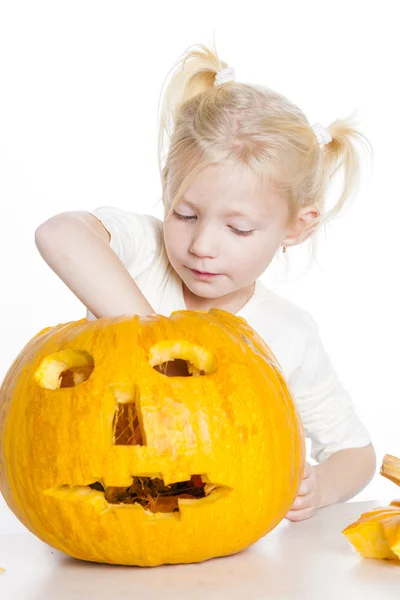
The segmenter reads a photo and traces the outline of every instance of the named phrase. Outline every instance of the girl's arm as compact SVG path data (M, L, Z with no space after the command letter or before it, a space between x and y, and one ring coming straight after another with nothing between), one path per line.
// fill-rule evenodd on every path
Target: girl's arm
M376 454L371 443L366 446L342 449L329 456L324 463L312 466L307 462L299 491L290 510L285 516L289 521L299 521L310 518L317 509L339 502L344 502L354 496L364 488L374 476L376 465Z
M155 312L152 308L119 258L109 245L111 235L97 218L89 213L76 211L58 214L41 224L35 232L35 243L41 255L54 272L59 276L70 289L97 318L118 316L124 314L146 315Z
M305 342L302 348L300 365L291 379L291 387L300 412L306 435L311 441L311 458L320 464L313 466L306 462L303 479L297 496L287 516L289 520L297 521L311 517L316 509L334 503L348 500L365 488L374 475L376 467L376 458L370 435L358 416L350 396L339 380L331 361L322 343L317 325L308 313L303 312L302 319L307 328Z
M368 446L359 448L349 448L338 451L329 457L324 463L314 466L320 483L320 497L319 508L338 502L344 502L353 497L366 487L373 477L376 469L376 457L373 445L369 444Z

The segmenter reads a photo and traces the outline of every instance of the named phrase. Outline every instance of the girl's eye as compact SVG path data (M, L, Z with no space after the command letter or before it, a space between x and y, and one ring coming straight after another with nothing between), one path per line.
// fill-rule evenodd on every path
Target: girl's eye
M236 235L245 237L249 236L254 235L254 230L245 231L241 230L231 227L231 229Z
M191 220L196 218L196 216L189 216L183 215L179 213L174 210L173 209L173 213L175 217L179 219L184 221Z
M230 227L231 231L236 235L244 237L248 237L249 236L254 235L254 230L245 231L237 229L233 227ZM178 219L183 221L187 221L196 219L197 217L193 215L193 216L182 215L175 210L173 210L173 215Z

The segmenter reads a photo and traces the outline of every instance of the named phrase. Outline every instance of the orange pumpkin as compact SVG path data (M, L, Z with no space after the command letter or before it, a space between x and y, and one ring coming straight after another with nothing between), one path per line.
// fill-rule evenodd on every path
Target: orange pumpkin
M295 406L274 355L245 320L218 309L206 311L177 311L169 317L158 315L117 317L64 323L39 332L20 353L8 371L0 391L0 488L10 508L28 529L45 542L74 557L85 560L130 565L152 566L167 563L194 562L239 552L273 529L290 509L301 482L305 458L304 432Z
M396 560L400 560L400 500L393 500L388 507L379 507L371 511L362 514L359 519L347 527L342 532L358 552L365 558L385 559ZM400 459L390 455L385 455L383 461L380 472L381 475L400 485Z

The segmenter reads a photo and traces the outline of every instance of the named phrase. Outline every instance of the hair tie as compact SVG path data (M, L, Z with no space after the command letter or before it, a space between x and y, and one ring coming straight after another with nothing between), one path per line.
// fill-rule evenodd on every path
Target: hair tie
M235 70L231 67L226 67L216 73L214 82L214 86L218 87L225 83L229 82L230 81L234 81L236 77Z
M319 123L315 123L312 127L313 130L319 144L320 145L324 145L329 143L333 140L326 128L324 127Z

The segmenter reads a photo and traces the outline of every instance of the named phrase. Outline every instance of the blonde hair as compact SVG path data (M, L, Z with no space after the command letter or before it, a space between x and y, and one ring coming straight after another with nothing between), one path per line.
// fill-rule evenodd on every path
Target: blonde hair
M158 155L164 207L171 198L170 211L174 207L201 170L208 165L222 165L233 164L259 176L285 194L288 202L290 223L294 221L299 208L315 204L320 212L318 226L339 212L345 202L352 194L359 180L360 160L356 145L359 141L367 149L371 147L365 136L358 131L351 117L335 120L327 129L333 141L320 147L311 125L302 111L281 94L258 85L229 81L216 88L214 84L216 73L229 66L219 58L215 48L200 44L189 47L179 58L166 77L160 97L159 106ZM327 192L335 174L343 171L343 184L335 205L329 210L324 210Z

